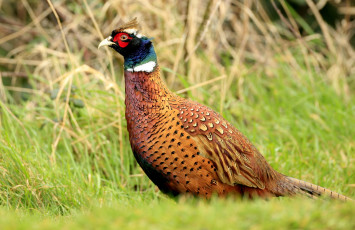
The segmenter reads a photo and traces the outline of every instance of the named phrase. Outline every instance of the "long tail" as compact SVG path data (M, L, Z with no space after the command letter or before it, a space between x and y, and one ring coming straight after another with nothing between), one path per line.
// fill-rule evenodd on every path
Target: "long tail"
M285 177L286 181L290 183L293 187L292 192L295 194L304 194L314 198L321 196L327 196L333 199L335 199L345 201L354 201L354 200L350 198L330 190L317 185L312 184L301 180L290 177Z

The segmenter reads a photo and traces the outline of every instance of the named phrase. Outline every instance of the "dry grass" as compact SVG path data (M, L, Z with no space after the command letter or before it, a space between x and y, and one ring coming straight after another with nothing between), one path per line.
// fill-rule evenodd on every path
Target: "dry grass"
M32 94L43 95L54 89L59 88L56 104L58 118L62 117L64 126L59 124L57 137L52 145L54 153L62 132L69 132L67 117L75 121L68 103L62 104L59 99L62 94L69 99L71 85L92 82L95 78L100 84L82 90L90 90L94 87L100 87L117 95L111 103L117 109L111 118L111 123L118 126L118 131L122 133L122 120L123 108L119 102L123 101L122 58L108 50L104 52L97 49L97 44L119 24L134 17L138 17L144 33L154 37L154 41L167 84L175 90L180 90L185 86L190 86L191 96L203 102L203 96L197 88L204 86L212 95L220 94L219 98L211 97L207 103L219 103L221 112L227 96L234 94L242 100L243 83L250 72L263 73L272 78L275 74L273 70L279 65L289 64L295 78L303 74L301 66L307 66L308 71L315 66L319 72L324 73L337 92L347 98L351 94L348 78L355 76L355 52L349 41L355 21L348 22L346 26L338 25L336 29L330 28L321 17L316 5L310 0L306 0L322 30L322 34L309 34L300 32L300 25L283 0L279 2L287 14L281 17L283 26L279 26L271 21L263 6L257 1L189 1L185 2L177 1L93 1L71 2L62 0L48 3L23 0L21 2L9 1L1 3L2 12L0 31L5 35L0 38L0 45L3 56L0 60L1 70L11 78L11 85L4 88L10 91L21 91L16 85L20 76L29 80L33 88L27 91ZM95 101L85 101L95 114ZM183 75L187 83L182 86L176 75ZM232 84L238 84L237 91L232 93L229 89ZM327 44L327 49L317 50L322 42ZM1 95L2 101L7 99L2 85ZM80 136L80 126L75 133Z
M287 174L327 186L351 196L354 192L354 132L350 127L355 121L351 107L354 100L355 52L349 41L354 32L355 23L351 8L344 8L349 1L342 2L341 9L345 16L334 28L325 23L320 13L323 0L315 4L310 0L306 0L310 14L315 15L314 24L319 25L319 31L291 9L286 0L275 1L277 21L271 18L266 7L256 0L225 1L219 0L200 1L154 0L68 1L0 0L0 133L0 176L0 204L14 208L23 207L33 210L46 210L50 215L65 214L91 205L90 201L107 204L112 202L130 206L133 200L144 205L160 196L135 163L128 142L124 116L123 58L110 50L97 50L98 43L121 23L138 16L144 34L153 38L165 81L172 90L211 106L249 135L274 167ZM273 207L285 207L283 201L276 200L265 208L262 202L253 205L260 215L266 210L273 217ZM339 204L336 209L349 213L349 208ZM243 202L238 210L247 210L250 204ZM85 108L81 110L72 104L84 102ZM295 214L303 207L294 201ZM193 205L178 204L193 211ZM312 202L304 201L308 205L318 209ZM295 222L302 223L303 213ZM211 204L212 213L219 211ZM324 207L334 207L329 201ZM318 219L318 213L308 222ZM205 218L202 207L201 222ZM346 216L347 224L352 220ZM136 195L133 191L144 193Z

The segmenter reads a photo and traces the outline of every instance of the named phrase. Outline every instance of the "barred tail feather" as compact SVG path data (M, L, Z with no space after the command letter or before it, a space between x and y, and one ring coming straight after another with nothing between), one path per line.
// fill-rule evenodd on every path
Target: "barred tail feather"
M292 191L298 194L304 194L314 198L321 196L327 196L333 199L335 199L345 201L354 201L354 200L350 198L330 190L317 185L312 184L301 180L290 177L286 177L286 180L294 187L298 188L298 191Z

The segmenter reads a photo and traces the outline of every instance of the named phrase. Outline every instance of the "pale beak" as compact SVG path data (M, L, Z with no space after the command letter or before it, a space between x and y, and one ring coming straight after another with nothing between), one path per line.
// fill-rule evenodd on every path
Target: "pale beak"
M115 44L115 43L111 41L112 37L110 36L100 42L99 47L98 45L98 49L103 46L107 46Z

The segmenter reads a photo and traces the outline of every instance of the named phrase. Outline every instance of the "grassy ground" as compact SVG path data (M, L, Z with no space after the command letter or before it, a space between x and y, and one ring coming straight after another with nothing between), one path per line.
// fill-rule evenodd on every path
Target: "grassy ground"
M213 1L207 6L207 19L195 10L199 2L191 1L190 5L154 3L122 1L103 4L98 1L83 1L81 5L63 1L54 2L54 7L61 23L60 27L51 7L45 4L22 1L12 13L11 1L1 7L6 14L8 26L0 27L10 35L0 38L0 69L3 75L0 90L0 229L73 229L77 228L98 229L136 228L160 229L351 229L355 227L354 217L355 211L354 204L325 200L277 198L266 201L250 201L234 199L204 201L188 198L172 199L160 193L136 164L129 146L124 117L124 88L122 76L122 59L103 50L97 51L96 47L102 37L100 30L106 37L121 18L115 15L124 5L126 12L146 12L125 17L138 16L142 20L143 32L153 37L165 80L171 89L183 95L208 105L219 112L246 135L257 147L275 169L287 175L327 187L350 197L355 198L355 128L355 99L354 94L355 64L354 51L347 41L346 29L341 28L331 29L318 19L317 23L328 28L316 32L290 9L285 23L270 22L256 1L235 4ZM306 32L297 34L295 28ZM16 10L17 18L10 17ZM37 20L42 23L30 23Z
M171 201L163 199L153 201L148 200L137 202L128 201L124 202L120 201L104 207L95 207L89 210L91 211L83 210L74 213L69 216L51 218L45 217L41 214L30 214L19 211L10 213L4 209L0 210L1 217L0 222L3 230L12 229L119 229L187 229L353 229L355 226L353 219L355 212L352 204L346 204L337 202L323 201L315 201L300 199L292 200L288 199L267 201L258 200L253 202L229 200L219 200L215 199L208 203L189 199L175 203Z

